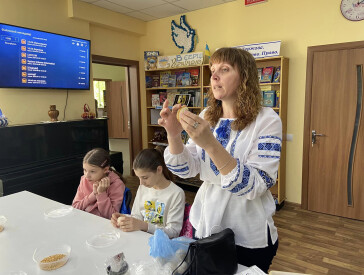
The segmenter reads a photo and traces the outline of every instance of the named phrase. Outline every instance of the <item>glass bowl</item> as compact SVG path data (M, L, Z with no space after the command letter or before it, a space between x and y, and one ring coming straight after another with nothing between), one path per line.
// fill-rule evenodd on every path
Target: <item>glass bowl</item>
M48 271L57 269L61 267L66 264L69 258L71 251L71 247L66 244L48 244L35 249L33 256L33 260L39 265L40 269Z

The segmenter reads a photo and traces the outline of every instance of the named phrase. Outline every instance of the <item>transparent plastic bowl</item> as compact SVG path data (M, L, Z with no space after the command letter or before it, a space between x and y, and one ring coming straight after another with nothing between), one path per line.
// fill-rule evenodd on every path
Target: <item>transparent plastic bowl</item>
M71 251L71 247L66 244L48 244L35 249L33 256L33 260L39 265L40 269L48 271L57 269L61 267L66 264L70 256Z

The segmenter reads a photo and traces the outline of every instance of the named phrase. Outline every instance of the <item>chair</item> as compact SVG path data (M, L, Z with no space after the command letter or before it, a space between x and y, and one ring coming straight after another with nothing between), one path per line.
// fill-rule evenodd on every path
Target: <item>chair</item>
M120 213L123 214L131 214L131 210L130 205L132 198L132 194L130 189L126 187L125 188L123 196L123 201L120 209Z

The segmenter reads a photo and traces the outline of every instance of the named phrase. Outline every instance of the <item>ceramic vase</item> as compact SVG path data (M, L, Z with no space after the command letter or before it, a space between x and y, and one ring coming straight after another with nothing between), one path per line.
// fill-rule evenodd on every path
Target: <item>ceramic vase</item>
M59 112L60 111L56 110L56 105L50 105L50 111L49 109L48 114L51 119L51 121L58 121L58 118Z

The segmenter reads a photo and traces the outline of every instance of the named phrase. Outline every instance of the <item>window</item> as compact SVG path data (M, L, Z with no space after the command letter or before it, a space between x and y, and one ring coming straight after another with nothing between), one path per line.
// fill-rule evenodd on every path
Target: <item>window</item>
M97 108L104 108L106 107L104 91L106 90L106 86L105 81L93 81L94 91L94 97L97 101Z

